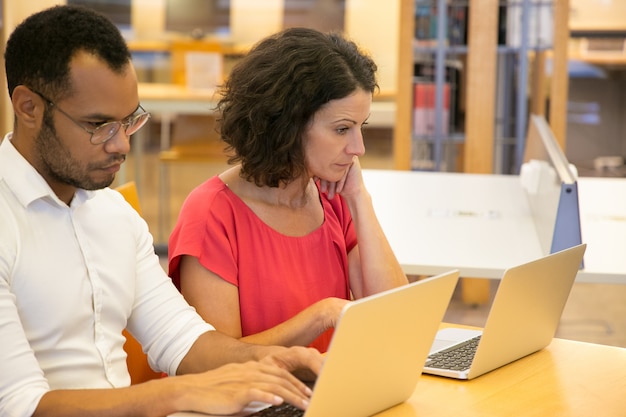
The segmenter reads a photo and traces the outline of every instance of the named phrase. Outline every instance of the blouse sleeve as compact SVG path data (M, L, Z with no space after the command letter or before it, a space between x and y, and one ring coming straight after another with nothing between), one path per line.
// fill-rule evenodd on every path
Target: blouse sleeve
M168 250L169 254L169 274L176 286L180 289L180 261L182 256L187 255L196 257L202 265L228 282L237 285L237 261L238 257L237 236L234 208L229 199L224 195L223 184L220 180L216 185L215 177L191 192L181 209L178 220L170 237Z

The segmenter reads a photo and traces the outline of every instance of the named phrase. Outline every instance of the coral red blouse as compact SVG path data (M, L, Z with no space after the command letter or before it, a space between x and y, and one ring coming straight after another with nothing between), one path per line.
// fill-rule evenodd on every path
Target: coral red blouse
M239 289L242 336L254 334L275 326L288 319L315 302L328 297L350 298L347 254L356 246L356 236L348 207L340 195L329 201L325 195L320 193L320 200L324 210L324 222L320 227L306 236L298 237L285 236L262 222L248 206L228 188L220 178L215 175L192 191L183 205L176 225L169 240L169 274L176 286L180 288L179 267L181 256L188 255L198 258L202 265ZM332 331L320 335L311 345L323 352L327 350Z

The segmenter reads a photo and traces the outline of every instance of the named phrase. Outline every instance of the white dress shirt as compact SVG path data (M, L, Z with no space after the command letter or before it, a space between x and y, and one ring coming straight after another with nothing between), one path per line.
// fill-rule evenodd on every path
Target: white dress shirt
M58 198L40 175L14 148L9 133L0 144L0 415L30 416L44 393L51 389L122 387L130 384L122 331L126 327L142 344L153 368L173 374L197 337L213 328L202 320L185 301L164 272L154 251L152 237L145 222L118 192L108 189L93 191L78 190L69 207Z

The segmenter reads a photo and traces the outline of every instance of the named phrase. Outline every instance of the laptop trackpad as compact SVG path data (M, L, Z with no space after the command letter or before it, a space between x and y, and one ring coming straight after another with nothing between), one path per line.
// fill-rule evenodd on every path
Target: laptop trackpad
M465 329L455 328L445 328L440 330L439 330L431 347L430 354L446 348L458 343L475 337L481 334L482 330Z

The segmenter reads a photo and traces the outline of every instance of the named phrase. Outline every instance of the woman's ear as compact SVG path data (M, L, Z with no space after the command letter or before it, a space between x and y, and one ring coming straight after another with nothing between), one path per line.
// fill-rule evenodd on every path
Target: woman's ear
M27 86L20 85L15 88L11 97L12 104L16 120L16 124L20 124L31 129L38 129L42 121L45 108L45 102L41 97L26 87Z

